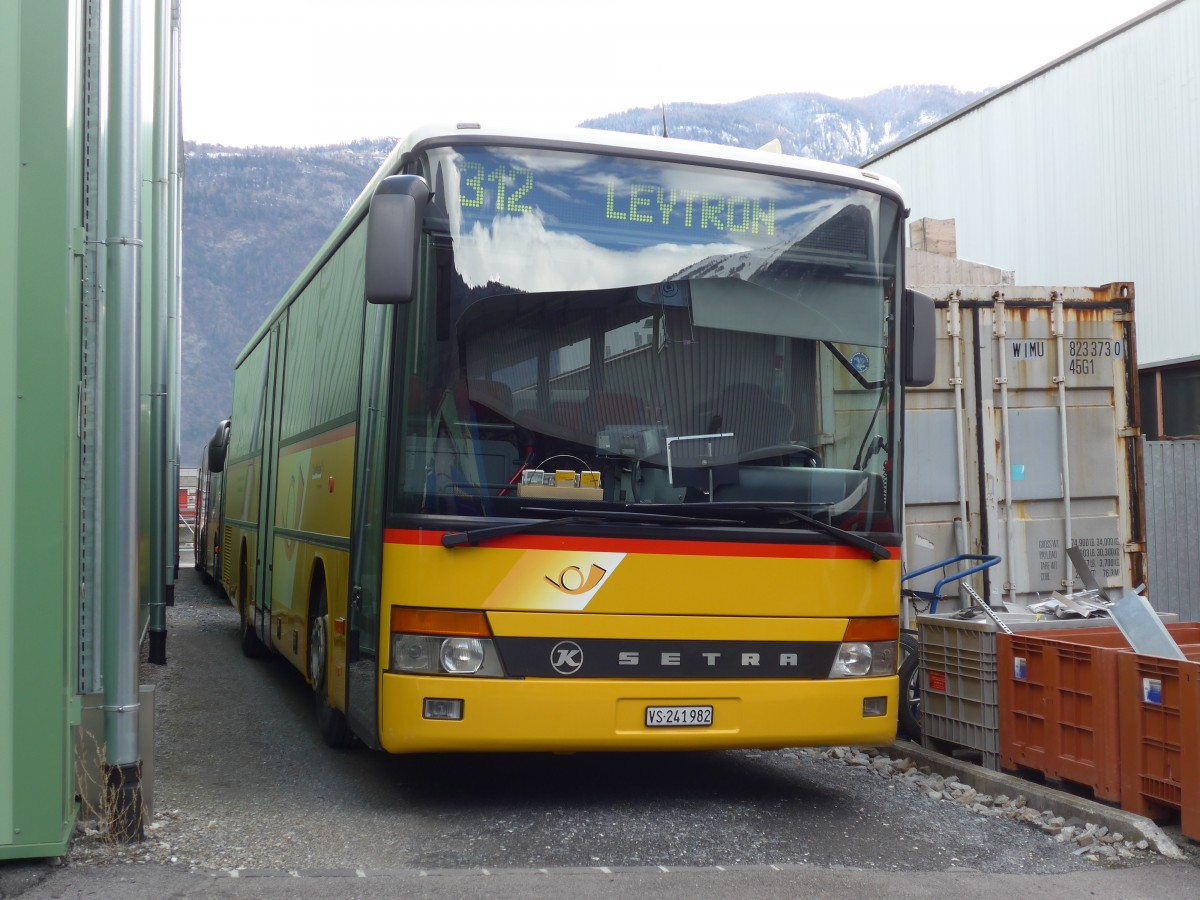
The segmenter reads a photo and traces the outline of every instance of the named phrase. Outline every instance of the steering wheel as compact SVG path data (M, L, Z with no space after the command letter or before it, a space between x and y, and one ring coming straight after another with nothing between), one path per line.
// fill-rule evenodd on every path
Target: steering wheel
M804 444L796 442L770 445L754 449L739 455L741 460L751 460L772 457L794 457L798 456L802 459L801 466L808 468L822 467L823 463L820 454L814 449Z

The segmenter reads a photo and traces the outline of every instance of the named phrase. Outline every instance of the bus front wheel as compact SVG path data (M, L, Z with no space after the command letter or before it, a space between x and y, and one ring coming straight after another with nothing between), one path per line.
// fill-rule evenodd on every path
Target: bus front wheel
M326 587L322 577L313 598L309 629L308 658L309 675L314 693L316 715L319 733L326 744L336 748L347 748L354 740L343 712L330 705L328 693L328 620Z
M901 732L911 741L920 743L922 735L920 684L920 659L919 644L914 634L902 633L900 637L901 664L899 668L899 699L898 720Z

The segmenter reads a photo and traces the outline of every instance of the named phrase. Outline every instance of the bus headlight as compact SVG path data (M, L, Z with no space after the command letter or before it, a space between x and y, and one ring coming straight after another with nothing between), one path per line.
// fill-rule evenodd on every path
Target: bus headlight
M409 672L434 673L438 671L437 661L439 656L441 639L435 637L418 635L392 635L391 665L394 670Z
M394 672L441 675L478 675L488 677L504 677L493 641L486 639L406 634L392 634L391 641L390 670Z
M830 678L865 677L881 677L894 675L896 671L896 658L897 646L896 641L875 641L869 642L854 641L841 643L829 675Z
M390 639L389 671L400 673L467 676L504 677L504 672L484 612L394 607L392 611L392 629Z
M483 641L473 638L458 638L447 638L442 643L440 653L440 661L443 670L449 673L460 674L473 674L479 671L485 659Z

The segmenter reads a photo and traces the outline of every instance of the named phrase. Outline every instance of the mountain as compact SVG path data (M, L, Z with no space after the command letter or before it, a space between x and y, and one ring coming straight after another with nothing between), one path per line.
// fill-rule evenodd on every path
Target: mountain
M181 430L181 466L199 466L201 449L220 421L231 413L234 362L238 354L327 238L395 144L382 140L311 149L239 148L189 143L185 148L184 193Z
M981 92L964 92L941 86L907 86L891 88L865 98L840 99L809 93L769 95L729 104L674 103L663 108L640 108L585 121L583 126L641 134L662 135L664 115L670 137L753 148L761 147L773 139L779 139L784 153L846 164L857 165L895 141L900 140L957 111L985 95Z
M243 148L187 143L185 150L184 193L181 438L181 465L198 466L202 446L231 408L233 366L237 355L324 242L395 144L390 138L306 149ZM854 164L973 102L983 95L934 86L895 87L864 98L840 99L806 93L771 95L728 104L671 103L664 112L670 137L757 148L778 137L785 153ZM661 135L664 115L662 108L641 108L586 121L583 126L615 131Z

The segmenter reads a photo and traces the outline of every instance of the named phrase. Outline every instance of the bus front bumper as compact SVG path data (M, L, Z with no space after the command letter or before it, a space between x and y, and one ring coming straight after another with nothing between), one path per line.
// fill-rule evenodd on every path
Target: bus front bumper
M696 681L636 680L494 679L383 674L381 686L379 730L380 747L391 753L433 752L682 750L888 744L896 737L897 677L815 680ZM647 726L647 707L691 708L712 706L711 725ZM461 720L425 718L426 700L461 700ZM884 715L864 715L864 701L883 697Z

